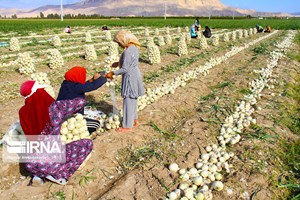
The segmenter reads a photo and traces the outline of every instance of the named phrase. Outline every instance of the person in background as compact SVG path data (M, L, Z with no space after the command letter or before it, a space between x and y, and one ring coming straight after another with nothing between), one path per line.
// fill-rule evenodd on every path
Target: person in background
M210 28L207 26L205 26L205 31L204 29L203 34L206 38L210 38L212 35Z
M106 77L111 79L113 75L122 75L122 84L121 95L123 98L123 115L122 126L116 130L119 132L124 132L131 131L133 127L139 126L137 110L137 97L144 95L144 87L141 73L139 67L139 50L140 44L136 36L129 31L125 30L121 30L116 33L114 37L114 42L118 43L120 47L124 49L124 50L120 57L120 61L112 64L112 67L120 66L120 69L107 73Z
M257 33L258 32L264 32L264 31L263 27L258 24L256 24Z
M65 33L69 33L70 34L71 33L71 29L70 26L67 26L65 30Z
M195 30L195 27L197 27L193 24L190 29L190 32L191 38L197 38L198 36L198 35Z
M109 30L107 26L105 25L103 26L102 27L102 31L107 30Z
M43 135L47 138L48 135L51 135L59 140L60 140L60 129L64 119L75 113L85 105L86 101L82 98L77 98L70 100L55 101L44 89L44 85L40 85L35 81L30 80L23 83L20 88L20 94L25 98L25 104L19 111L19 115L20 123L26 137L32 136ZM88 139L80 139L66 144L66 161L61 163L56 162L58 158L53 154L43 154L43 156L47 156L49 162L37 160L28 160L24 165L26 171L31 172L32 178L29 184L35 186L42 185L46 179L59 184L63 185L67 184L68 179L70 178L81 165L92 151L93 145L92 141ZM34 157L41 156L41 152L37 154L33 153L29 156Z
M266 30L263 32L270 33L271 32L271 28L268 24L266 27Z
M200 22L199 21L199 17L197 17L194 23L195 27L195 31L199 31L201 28Z
M88 92L96 90L106 83L107 79L103 76L102 77L99 73L95 73L93 77L90 80L86 81L86 73L87 75L86 69L80 66L76 66L68 70L65 74L65 79L61 85L57 99L57 101L62 100L70 100L79 97L85 99L85 93ZM90 133L91 133L95 131L99 128L100 124L101 123L97 120L92 119L88 118L85 118L87 122L87 126ZM77 112L79 113L84 114L84 108L83 108Z

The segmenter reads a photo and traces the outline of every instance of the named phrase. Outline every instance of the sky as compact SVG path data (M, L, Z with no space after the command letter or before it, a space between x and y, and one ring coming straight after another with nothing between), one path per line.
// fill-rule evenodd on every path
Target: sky
M40 6L49 5L60 5L61 0L0 0L0 8L25 8L36 8ZM68 4L78 2L80 2L80 0L63 0L63 4Z
M300 12L300 0L219 0L226 5L240 8L249 9L253 9L257 11L276 12L290 12L288 13L296 12ZM22 9L31 8L36 8L40 6L52 4L50 5L58 5L60 4L60 0L9 0L0 0L0 8L24 8ZM63 3L66 4L78 2L81 0L63 0Z
M288 13L296 12L300 12L300 0L221 0L222 3L226 5L245 9L253 9L257 11L276 12L290 12Z

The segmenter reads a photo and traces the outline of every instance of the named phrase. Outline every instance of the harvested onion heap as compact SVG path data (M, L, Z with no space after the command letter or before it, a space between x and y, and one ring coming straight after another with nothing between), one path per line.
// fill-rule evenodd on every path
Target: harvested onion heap
M234 41L236 40L236 36L237 32L235 31L234 30L231 34L231 40Z
M170 33L170 31L169 26L168 28L167 26L165 31L168 36Z
M174 94L176 89L176 88L185 86L187 81L191 79L195 79L197 76L197 74L198 72L189 71L191 72L186 72L180 76L176 77L172 82L166 82L164 83L160 86L152 90L149 88L147 89L146 94L138 98L138 110L142 110L148 105L156 101L163 96L167 94ZM199 72L200 73L204 73L204 69L203 71Z
M94 45L84 45L85 55L85 59L90 61L95 60L97 59L97 55L95 50Z
M168 33L165 37L165 41L166 45L171 45L172 43L172 38Z
M185 28L185 32L189 32L189 30L190 32L189 27L186 26Z
M154 34L155 36L159 36L159 30L160 29L156 28Z
M212 45L215 46L219 45L219 36L218 35L214 35L213 37L212 35L212 39L211 42L212 40Z
M243 31L242 30L238 30L237 33L237 38L239 39L243 38Z
M51 83L47 76L47 74L43 72L37 72L39 73L35 73L31 75L31 79L36 81L41 85L46 85L46 87L44 88L47 92L48 94L54 98L55 96L54 88L51 85Z
M86 32L85 35L85 42L90 43L88 42L92 42L92 40L90 32Z
M257 33L257 29L255 28L253 28L253 34L256 34Z
M296 32L294 31L289 31L288 36L287 34L287 39L282 42L281 43L276 45L276 46L279 50L280 51L284 52L285 51L289 48L287 47L290 47L292 43L292 39L289 38L293 38L295 36Z
M58 49L51 49L50 48L48 57L49 59L49 65L50 69L54 69L62 67L64 65L64 61L62 56Z
M13 37L10 39L10 45L9 50L13 51L17 51L20 50L19 40L17 38Z
M109 72L109 71L118 70L119 68L120 67L112 68L111 67L112 63L120 61L119 60L119 58L118 54L113 54L113 55L106 57L104 66L104 71ZM120 78L121 78L120 76L116 76L114 75L112 80L110 80L106 82L106 86L114 88L117 83L118 83Z
M180 34L181 32L181 27L177 27L177 33Z
M244 37L248 37L249 35L248 34L248 30L246 29L243 30L243 35Z
M34 60L30 57L30 53L28 52L23 52L25 53L20 53L19 52L18 57L16 61L16 65L20 68L18 69L21 74L30 74L34 72L35 72Z
M228 33L224 33L223 36L223 41L225 42L229 41L229 34Z
M194 164L194 166L188 169L183 168L179 168L178 164L174 163L170 164L168 169L173 173L179 173L180 177L180 183L177 189L167 194L168 200L183 199L187 199L208 200L213 199L212 190L221 191L224 187L222 180L224 176L220 173L225 170L229 174L231 165L227 162L235 155L232 153L227 153L225 148L223 148L215 144L213 144L205 147L206 152L200 156L197 163Z
M120 61L119 60L119 56L118 54L114 54L110 56L108 56L106 57L104 63L104 65L105 71L109 71L118 69L119 68L114 68L114 69L110 67L112 63Z
M152 46L150 42L149 46L147 46L147 51L148 57L150 64L157 64L161 62L160 50L159 50L158 46L156 46L153 42Z
M146 44L147 48L150 46L155 45L153 37L148 37L146 40Z
M177 47L177 51L179 56L186 55L188 54L187 45L185 40L186 40L185 34L181 34L180 39L179 37L179 41Z
M60 47L61 45L61 41L59 36L57 35L55 35L52 39L52 45L56 47Z
M184 33L186 37L186 42L189 43L191 42L191 38L190 33Z
M208 47L207 41L205 37L201 37L199 41L200 48L203 49L209 48Z
M149 29L147 28L145 28L144 33L145 37L149 37Z
M164 37L162 36L158 36L158 46L164 46L166 44L164 40Z
M82 139L90 139L90 135L87 128L86 124L86 120L84 119L82 114L76 114L75 116L70 118L62 123L62 125L60 131L61 136L61 140L66 142L67 143L71 143L69 142L76 141Z
M106 41L111 41L112 40L111 33L110 31L106 31L105 36Z
M98 131L96 132L104 132L106 130L114 129L120 127L120 119L118 115L111 113L110 113L106 116L107 115L102 115L102 119L99 119L100 123L100 127Z
M109 45L108 50L108 54L109 56L118 55L119 53L118 48L118 44L115 42L110 42Z
M249 35L253 35L253 29L251 27L249 30Z

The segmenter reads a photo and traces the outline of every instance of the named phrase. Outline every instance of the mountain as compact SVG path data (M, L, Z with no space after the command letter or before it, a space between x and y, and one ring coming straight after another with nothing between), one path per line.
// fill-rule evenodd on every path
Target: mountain
M83 0L77 3L64 5L64 14L87 14L85 15L97 14L105 16L163 16L165 13L165 5L167 16L207 16L211 15L224 16L229 16L233 15L238 16L250 15L255 16L289 16L289 14L281 13L272 13L262 12L258 13L254 10L248 10L230 7L223 4L218 0L147 0ZM7 17L15 14L19 17L38 17L41 11L46 16L52 13L60 13L60 6L48 5L25 11L20 11L12 10L12 12L8 12L6 8Z
M300 12L296 12L294 13L290 13L291 15L300 16Z

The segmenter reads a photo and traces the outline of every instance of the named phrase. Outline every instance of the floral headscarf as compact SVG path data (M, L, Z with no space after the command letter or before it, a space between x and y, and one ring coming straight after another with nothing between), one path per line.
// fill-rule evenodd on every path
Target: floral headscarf
M121 30L117 32L116 33L114 37L114 41L118 43L124 47L126 48L130 45L128 44L132 44L138 47L140 47L141 46L136 36L131 33L130 31L125 30Z

